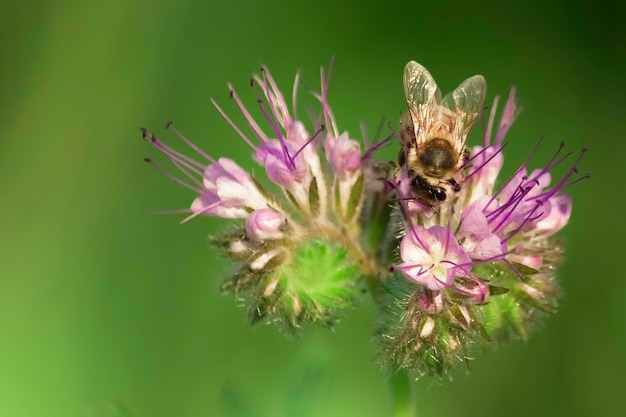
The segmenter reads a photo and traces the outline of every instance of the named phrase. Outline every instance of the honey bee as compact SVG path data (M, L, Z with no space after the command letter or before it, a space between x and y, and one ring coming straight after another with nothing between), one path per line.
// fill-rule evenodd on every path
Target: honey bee
M483 105L486 89L485 79L480 75L476 75L463 81L456 89L442 98L436 83L427 69L413 60L405 66L403 82L408 111L402 115L400 137L402 146L399 157L399 165L406 168L411 192L415 198L428 205L435 210L453 193L460 191L465 178L463 168L469 160L469 150L466 146L467 137L475 122Z

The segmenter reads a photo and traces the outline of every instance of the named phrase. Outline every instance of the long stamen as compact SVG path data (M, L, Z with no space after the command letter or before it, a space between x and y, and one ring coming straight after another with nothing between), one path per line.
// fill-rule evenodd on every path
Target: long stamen
M493 147L495 145L491 145L489 144L486 146L481 148L481 150L474 154L470 156L470 157L466 163L461 167L464 168L470 165L473 161L475 159L484 153L489 149Z
M211 101L218 111L222 116L239 135L243 138L246 143L254 149L257 147L250 141L250 140L238 127L222 109L212 97ZM233 97L232 94L231 97Z
M293 156L294 162L297 157L309 144L313 142L320 133L324 130L325 130L325 126L321 125L319 129L309 138L305 144L301 146L298 150Z
M154 145L158 149L174 164L180 169L183 170L183 168L191 171L202 178L203 172L205 165L201 165L194 160L176 151L156 139L153 143ZM198 168L201 166L202 170Z
M192 167L173 159L169 161L192 181L204 190L204 186L202 182L195 177L197 176L201 176L199 177L204 178L203 174L199 172ZM190 170L197 175L195 176L191 174L188 170Z
M196 145L188 139L183 135L176 129L171 121L170 121L166 123L166 128L171 130L189 146L193 149L199 154L208 160L213 163L216 163L216 160L209 155L207 154L203 151Z
M521 165L516 171L513 176L508 179L500 188L493 193L492 197L485 207L484 211L495 201L498 196L507 185L526 167L531 158L537 150L539 146L543 140L543 136L538 139L538 140L533 147L527 156L525 160Z
M181 224L185 223L194 218L220 205L222 201L218 201L209 205L203 209L187 217L180 222L180 224Z
M166 145L158 139L151 133L145 129L141 127L142 135L144 140L151 143L164 154L170 159L175 159L179 161L198 168L204 169L205 165L199 162L188 156L181 153Z
M263 75L263 79L266 84L271 88L271 100L268 96L268 100L272 106L278 113L277 115L281 117L277 119L280 124L284 126L286 130L289 130L292 123L287 107L286 103L275 82L273 78L264 65L261 69ZM269 94L269 90L267 93Z
M331 133L336 137L339 135L334 116L328 104L328 88L333 68L333 60L330 67L328 76L326 78L323 67L320 68L321 90L321 96L320 100L322 104L322 112L326 126L327 126L331 129Z
M495 153L479 166L466 176L466 179L469 178L478 172L492 160L500 153L502 152L504 148L508 145L508 142L499 147Z
M371 157L372 154L380 149L385 145L387 144L396 137L394 132L391 135L379 142L375 144L368 148L361 158L362 162L363 161Z
M299 85L300 77L300 71L296 72L292 94L292 101L293 116L297 121L297 102L296 98Z
M167 214L165 215L174 214L179 214L188 213L192 211L190 208L185 208L187 209L179 209L169 210L157 211L151 212L151 214L160 215Z
M283 158L287 163L289 169L294 171L295 167L295 163L293 159L290 155L286 143L286 139L281 131L276 124L276 119L273 107L270 102L270 109L272 112L272 116L268 113L264 106L264 101L263 100L255 89L255 93L257 96L257 102L263 115L273 131L280 143L283 154ZM254 88L254 79L250 79L250 83ZM267 85L263 83L263 88L267 91Z
M537 201L537 202L531 211L527 215L523 221L522 221L518 227L511 232L506 237L501 240L501 243L505 243L522 230L524 226L530 222L539 218L543 215L543 211L536 216L533 215L537 209L542 206L544 201Z
M243 104L240 99L233 87L229 82L228 86L229 90L229 97L234 100L247 122L251 129L253 133L262 144L266 142L270 139L259 126Z
M148 163L160 173L173 181L186 188L199 194L202 192L202 189L198 189L194 187L180 179L176 177L164 169L154 162L149 158L144 158L144 161Z

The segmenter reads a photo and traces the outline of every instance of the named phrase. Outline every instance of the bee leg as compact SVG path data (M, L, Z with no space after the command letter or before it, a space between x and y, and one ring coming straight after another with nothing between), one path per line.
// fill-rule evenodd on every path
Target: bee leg
M465 166L468 162L470 158L470 150L467 148L466 147L463 151L463 164L461 165Z
M452 185L455 192L459 192L461 188L461 185L454 179L452 178L447 181L450 185Z

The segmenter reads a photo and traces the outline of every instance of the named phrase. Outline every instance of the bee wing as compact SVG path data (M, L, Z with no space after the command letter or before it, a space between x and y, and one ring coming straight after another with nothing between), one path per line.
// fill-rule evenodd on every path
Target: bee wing
M455 148L457 152L461 153L465 146L466 139L478 116L483 107L486 91L486 82L482 75L476 75L465 80L453 91L445 96L442 101L442 105L451 110L456 116L456 121L454 127Z
M430 108L438 103L441 98L441 94L434 79L426 68L414 61L410 61L405 65L403 81L405 96L409 112L412 118L417 144L421 143L425 138L425 134L428 130L430 123Z

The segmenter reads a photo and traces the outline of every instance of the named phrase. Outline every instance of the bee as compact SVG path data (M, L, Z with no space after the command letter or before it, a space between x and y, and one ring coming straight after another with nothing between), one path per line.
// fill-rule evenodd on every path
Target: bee
M467 137L482 109L486 90L486 80L479 74L465 80L453 91L442 98L436 83L427 69L413 60L405 66L403 81L408 111L402 115L400 137L402 146L399 157L399 165L406 168L409 182L409 187L413 197L428 205L435 210L452 194L460 191L465 178L463 170L469 159L469 150L466 146Z

